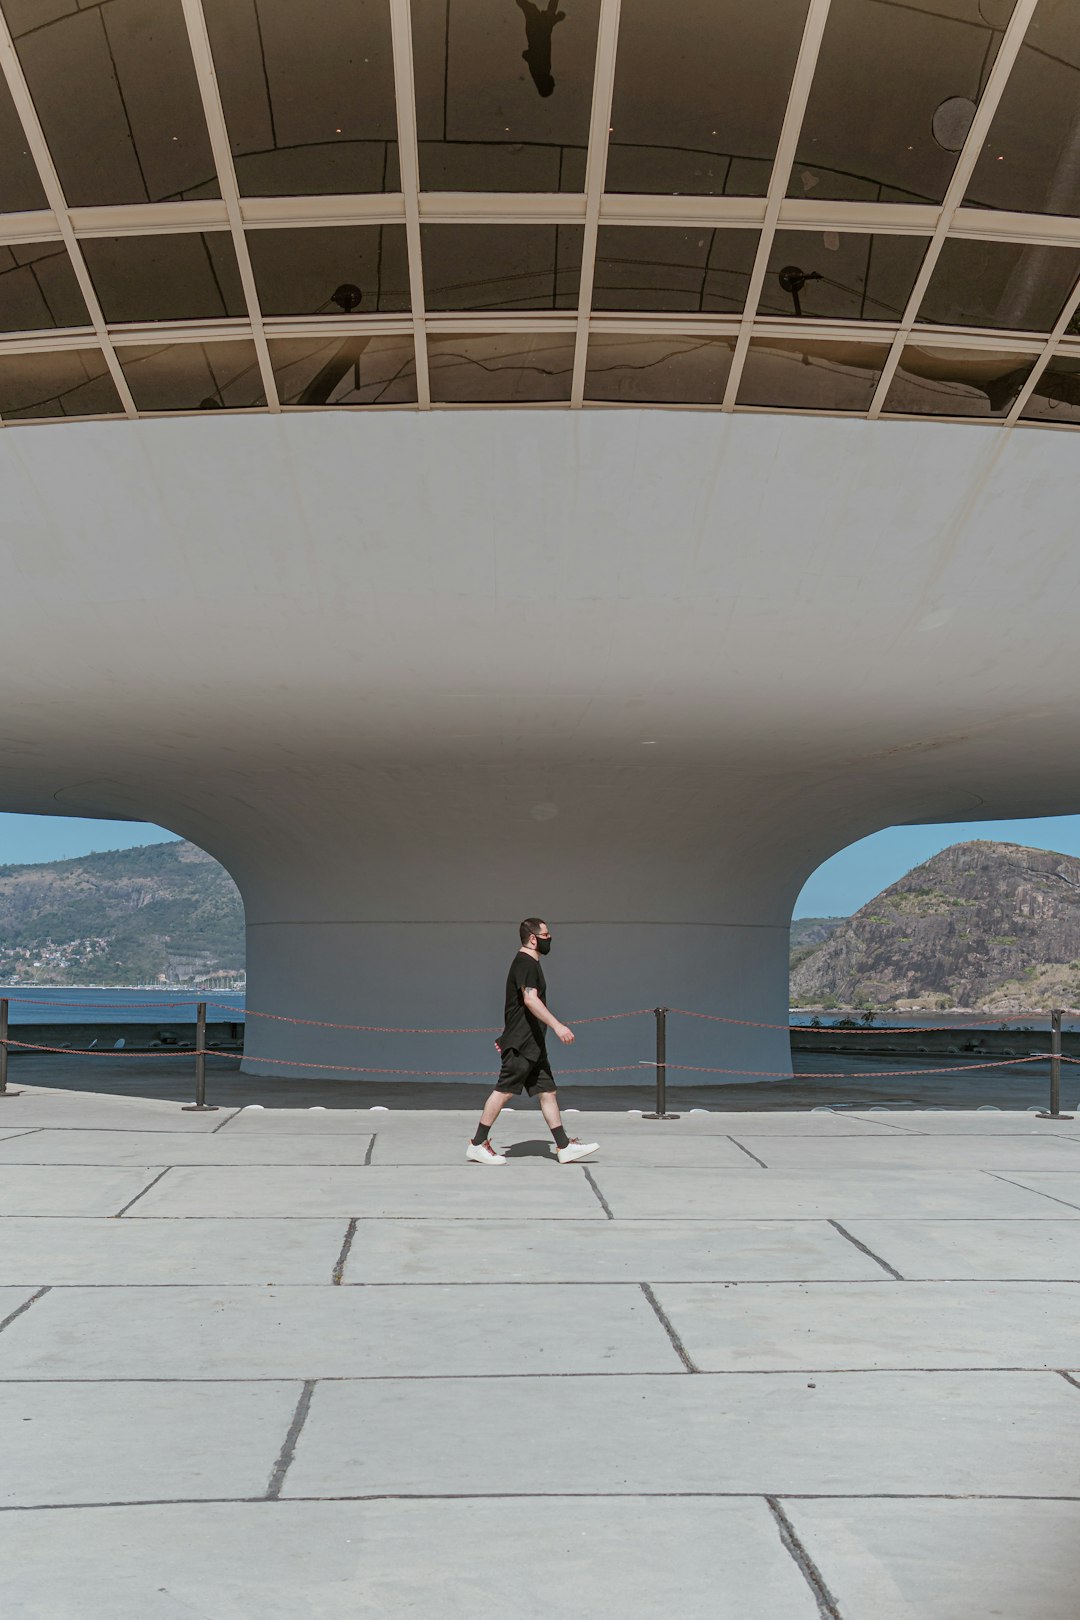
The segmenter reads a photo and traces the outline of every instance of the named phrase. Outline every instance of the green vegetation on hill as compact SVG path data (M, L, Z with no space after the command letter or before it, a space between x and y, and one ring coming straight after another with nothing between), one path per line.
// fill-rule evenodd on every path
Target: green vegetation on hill
M244 920L241 899L230 877L215 860L188 842L177 841L47 863L0 867L0 982L72 985L151 983L163 977L170 983L186 983L218 971L244 971Z

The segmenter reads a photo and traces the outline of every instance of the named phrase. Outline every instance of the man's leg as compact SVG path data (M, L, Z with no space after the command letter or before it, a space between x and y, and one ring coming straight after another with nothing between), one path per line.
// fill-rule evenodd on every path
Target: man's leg
M472 1139L473 1145L478 1145L486 1140L490 1130L502 1109L509 1099L509 1093L497 1090L491 1092L484 1106L477 1132Z
M554 1138L558 1158L561 1163L575 1162L594 1153L598 1147L597 1143L582 1143L576 1138L569 1138L563 1124L556 1091L553 1087L549 1090L541 1090L538 1095L541 1110Z
M557 1149L567 1147L569 1139L563 1124L556 1090L539 1092L539 1101L542 1114L552 1133Z

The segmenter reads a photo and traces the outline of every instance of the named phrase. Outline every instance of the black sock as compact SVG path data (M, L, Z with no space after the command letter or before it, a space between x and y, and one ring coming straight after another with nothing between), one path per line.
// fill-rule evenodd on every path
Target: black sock
M472 1145L481 1145L488 1139L490 1127L480 1122L476 1133L472 1139Z
M565 1148L568 1144L569 1140L565 1127L561 1126L555 1127L550 1127L557 1149Z

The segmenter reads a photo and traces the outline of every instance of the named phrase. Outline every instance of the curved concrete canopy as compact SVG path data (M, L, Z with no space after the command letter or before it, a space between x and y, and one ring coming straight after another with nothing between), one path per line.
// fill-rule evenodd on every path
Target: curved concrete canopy
M548 969L556 1010L568 1017L664 1003L782 1025L786 1022L787 924L801 882L830 852L892 821L1059 814L1080 804L1075 446L1067 434L782 417L625 411L193 419L0 435L5 561L0 648L0 805L4 810L145 818L193 838L233 872L247 906L250 1006L312 1019L410 1026L498 1024L502 975L522 914L546 915L557 938ZM490 1038L362 1037L271 1022L252 1027L247 1069L303 1074L302 1062L381 1068L488 1068ZM784 1032L681 1022L670 1056L735 1069L787 1070ZM630 1062L650 1055L649 1027L614 1023L583 1031L567 1068Z

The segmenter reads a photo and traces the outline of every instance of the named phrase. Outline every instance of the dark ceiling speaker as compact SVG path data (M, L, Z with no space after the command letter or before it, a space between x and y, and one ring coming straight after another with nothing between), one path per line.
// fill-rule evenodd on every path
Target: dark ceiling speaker
M802 313L799 295L808 281L822 278L819 272L805 272L799 266L789 265L782 268L778 273L780 288L792 296L795 316L800 316Z
M331 295L330 301L335 304L345 313L351 313L361 305L363 295L361 289L353 284L340 284Z
M951 97L942 102L934 112L931 127L933 136L938 145L946 151L957 153L962 149L976 112L976 104L968 97Z

